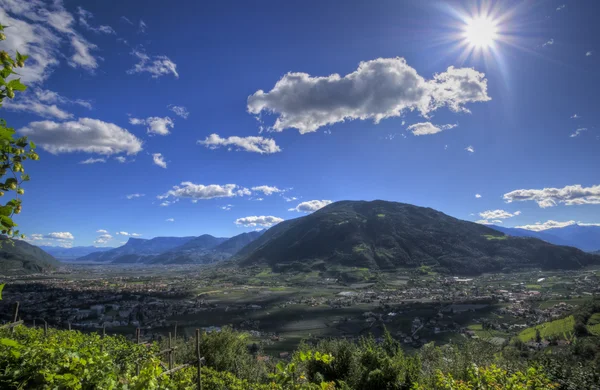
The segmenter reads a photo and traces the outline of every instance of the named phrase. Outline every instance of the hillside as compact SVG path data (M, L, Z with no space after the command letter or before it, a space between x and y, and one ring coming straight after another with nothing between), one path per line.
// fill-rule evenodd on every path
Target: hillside
M60 264L55 258L41 249L22 240L14 240L8 241L3 235L0 239L0 274L4 275L32 273L50 270L54 268Z
M590 251L597 250L600 245L600 226L581 226L576 224L558 228L554 228L541 231L538 232L519 228L510 228L492 225L490 227L509 235L519 237L535 237L556 245L563 245L576 247L584 251Z
M116 260L121 256L128 255L136 255L140 257L156 255L182 245L196 237L156 237L152 239L129 238L129 239L125 245L103 252L96 252L77 258L78 261L112 262Z
M59 260L70 260L85 256L91 253L98 252L102 252L114 249L113 247L106 247L84 246L80 246L67 248L63 247L55 246L38 246L43 250Z
M574 248L551 245L538 239L506 236L491 228L482 225L453 218L435 210L406 204L376 200L371 202L363 201L342 201L331 204L310 215L292 220L285 221L273 227L256 240L241 250L234 259L240 266L267 265L276 270L333 270L337 267L364 267L374 270L390 270L401 267L431 266L442 272L470 274L492 271L504 271L534 267L574 269L593 263L600 263L598 258Z
M186 264L190 263L199 264L205 264L212 263L228 259L235 254L241 249L259 237L263 232L251 232L241 234L228 239L220 238L216 238L212 236L206 235L201 236L181 246L180 246L146 261L153 264Z

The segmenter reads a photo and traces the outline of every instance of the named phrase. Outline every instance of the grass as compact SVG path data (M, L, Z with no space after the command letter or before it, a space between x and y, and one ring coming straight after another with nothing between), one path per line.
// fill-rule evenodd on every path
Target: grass
M542 286L537 284L527 284L526 287L527 289L534 290L538 290L542 288Z
M522 341L527 342L535 339L536 335L536 330L539 330L541 337L545 339L550 337L567 338L569 334L573 332L575 323L574 317L572 315L565 318L549 322L525 329L518 336Z
M484 236L488 241L495 240L504 240L508 239L508 236L504 235L504 236L485 235Z
M377 217L382 218L383 218L387 215L385 214L377 214Z

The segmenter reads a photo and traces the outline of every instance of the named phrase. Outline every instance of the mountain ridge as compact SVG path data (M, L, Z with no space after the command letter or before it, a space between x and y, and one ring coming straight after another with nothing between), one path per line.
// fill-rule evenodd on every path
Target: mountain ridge
M54 269L60 264L55 258L40 248L25 241L16 239L10 240L5 236L0 236L0 273L4 275L33 273L38 272L42 272Z
M538 238L553 244L560 245L572 246L588 252L599 249L600 243L600 226L585 226L574 224L563 227L559 227L547 229L540 231L534 231L526 229L514 227L506 227L494 225L488 225L494 229L509 235L523 237L533 237Z

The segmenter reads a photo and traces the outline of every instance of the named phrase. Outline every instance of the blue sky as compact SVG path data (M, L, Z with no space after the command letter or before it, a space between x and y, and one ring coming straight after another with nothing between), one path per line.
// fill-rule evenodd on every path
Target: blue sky
M383 199L431 207L461 219L494 223L538 229L572 223L600 224L600 131L598 127L600 28L596 20L600 4L593 0L472 2L396 1L213 2L179 1L168 5L160 1L59 2L0 0L0 20L10 26L3 50L24 52L33 56L22 73L29 90L1 108L8 123L37 143L41 159L24 166L31 176L17 223L35 244L118 246L133 233L143 238L208 234L230 236L307 214L334 200ZM468 35L472 25L482 26L484 30Z

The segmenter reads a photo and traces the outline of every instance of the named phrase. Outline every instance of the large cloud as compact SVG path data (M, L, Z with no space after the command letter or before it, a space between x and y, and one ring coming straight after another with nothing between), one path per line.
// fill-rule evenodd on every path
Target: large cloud
M464 107L465 103L489 101L485 75L470 68L459 68L449 67L445 72L434 75L433 79L427 80L421 76L400 57L395 58L381 58L360 63L357 70L342 77L338 74L322 77L313 77L306 73L289 73L283 76L268 93L260 90L248 97L247 108L250 113L257 114L268 112L279 115L272 128L276 131L281 131L287 128L297 128L301 134L315 131L320 127L348 120L359 119L363 120L372 119L376 124L382 119L401 116L403 112L416 110L425 116L441 107L448 106L451 110L469 112Z
M253 227L258 226L269 227L281 222L285 220L274 216L249 216L242 218L238 218L235 222L236 225L247 227Z
M253 136L243 137L233 136L225 138L221 138L218 134L212 134L203 141L200 140L196 142L211 149L216 149L225 146L233 148L238 151L243 151L264 154L269 154L279 152L281 151L280 147L276 144L275 140L258 136Z
M523 189L515 190L505 194L503 197L507 203L518 201L534 201L542 208L553 207L560 203L567 205L596 204L600 204L600 185L596 185L589 187L583 187L579 185L572 185L561 188L527 189Z
M145 119L133 118L129 118L129 123L133 125L147 125L147 133L151 134L166 135L170 134L170 129L174 129L174 123L172 119L168 116L163 118L159 117L149 117Z
M191 182L182 182L180 186L174 186L173 189L162 195L158 196L158 199L165 199L170 197L179 198L189 198L193 200L200 200L218 198L225 198L238 196L251 195L251 191L246 188L233 184L218 185L214 184L209 185L195 184Z
M83 152L109 155L124 152L130 155L135 154L142 150L142 142L126 130L114 124L88 118L80 118L79 120L60 123L49 121L32 122L18 131L22 134L28 136L45 150L54 154L74 152Z
M295 211L300 212L311 213L320 209L332 203L332 200L313 200L309 201L306 201L299 204L294 208L288 209L288 211Z
M97 59L90 52L97 47L85 39L74 29L74 16L65 9L61 0L46 2L39 0L29 0L25 1L13 0L5 0L1 2L0 15L1 24L12 27L6 33L7 38L3 43L3 49L13 54L16 50L31 55L26 67L19 70L20 76L25 83L38 83L46 80L53 68L59 64L59 59L66 57L69 64L75 67L80 67L92 70L98 67ZM70 49L65 49L62 45L66 42L70 44Z
M457 127L457 124L435 125L430 122L424 122L422 123L418 123L408 126L407 130L411 131L415 136L435 134L445 130L451 129Z

